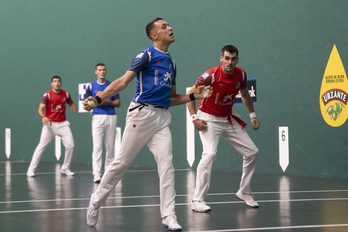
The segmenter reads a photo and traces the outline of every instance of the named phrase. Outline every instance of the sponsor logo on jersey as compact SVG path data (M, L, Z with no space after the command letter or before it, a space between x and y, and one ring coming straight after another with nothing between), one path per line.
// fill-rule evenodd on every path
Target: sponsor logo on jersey
M172 73L165 72L167 73L162 75L164 76L163 81L160 82L160 85L170 87L171 89L172 85L172 76L171 78Z
M232 100L232 98L233 94L229 95L224 96L224 97L223 101Z
M63 112L62 107L62 105L60 104L58 106L57 104L54 108L53 110L52 108L52 112Z
M325 122L329 125L333 127L338 127L344 124L348 117L347 101L348 97L348 82L344 67L336 46L334 45L329 58L324 74L322 81L319 99L320 103L320 108L322 116Z
M229 105L233 104L233 94L229 95L225 95L223 98L223 101L218 103L220 104L218 105Z
M237 82L235 88L235 89L240 88L241 85L240 82Z
M144 54L145 53L141 53L137 55L136 58L141 58Z
M209 74L208 73L204 73L201 77L205 80L208 76L209 78Z

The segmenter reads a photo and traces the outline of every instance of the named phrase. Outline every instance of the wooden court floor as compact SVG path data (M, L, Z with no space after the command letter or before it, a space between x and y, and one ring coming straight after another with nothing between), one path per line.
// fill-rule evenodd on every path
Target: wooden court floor
M27 178L26 173L29 162L0 161L0 232L7 232L131 232L136 231L163 232L168 230L161 227L161 221L159 209L159 198L158 177L156 169L131 169L127 171L122 180L112 193L100 211L98 224L94 227L87 226L85 219L85 213L90 195L98 185L92 182L91 166L74 164L71 169L77 174L73 177L68 177L60 174L60 164L48 163L40 163L34 178ZM225 232L230 231L277 231L306 232L339 232L348 231L348 180L335 178L297 177L274 175L254 174L252 185L255 200L259 202L261 208L255 209L251 208L234 196L239 186L240 173L220 172L213 172L211 188L206 199L207 203L213 210L208 213L195 213L191 211L190 205L195 183L195 171L187 170L176 170L176 212L179 222L185 231Z

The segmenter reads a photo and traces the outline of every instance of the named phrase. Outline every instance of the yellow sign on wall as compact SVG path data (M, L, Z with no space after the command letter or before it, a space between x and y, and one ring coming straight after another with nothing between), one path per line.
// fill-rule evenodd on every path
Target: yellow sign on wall
M345 123L348 117L348 109L347 105L348 95L348 82L345 70L337 49L335 44L330 55L327 65L322 82L320 93L320 105L321 113L326 123L333 127L338 127Z

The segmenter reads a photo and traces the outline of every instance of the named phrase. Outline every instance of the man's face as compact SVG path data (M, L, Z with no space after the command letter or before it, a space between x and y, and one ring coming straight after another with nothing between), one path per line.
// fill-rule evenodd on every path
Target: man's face
M98 79L105 79L107 71L105 66L97 66L95 72L96 76L97 74Z
M60 79L58 78L54 78L52 82L51 81L51 85L53 89L53 90L58 91L60 90L62 84Z
M155 34L155 36L157 40L162 42L163 43L172 43L175 41L172 29L166 21L162 20L159 20L154 23L156 25L152 34Z
M223 71L227 74L232 74L237 63L238 63L239 59L236 52L232 53L232 54L226 51L224 51L224 53L220 58L221 63L222 61L222 65Z

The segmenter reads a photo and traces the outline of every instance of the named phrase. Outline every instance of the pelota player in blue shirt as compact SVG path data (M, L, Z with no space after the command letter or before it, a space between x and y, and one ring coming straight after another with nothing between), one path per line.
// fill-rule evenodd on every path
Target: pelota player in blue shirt
M153 41L153 45L135 57L131 66L124 75L110 84L104 91L99 93L95 98L90 97L83 102L84 107L87 111L93 109L93 105L98 104L104 99L118 93L127 87L130 82L136 77L136 84L137 88L136 95L133 99L128 109L125 129L119 154L109 166L104 174L99 186L91 196L86 216L88 226L95 226L98 219L99 208L106 200L109 194L122 177L142 147L146 144L154 156L158 166L158 171L160 182L160 208L162 220L162 226L171 230L181 230L181 226L178 223L175 214L175 201L174 168L172 164L172 140L169 125L171 121L171 117L170 113L167 109L171 106L182 104L198 99L207 98L211 96L212 90L210 86L206 87L208 94L203 98L203 92L204 86L198 86L196 92L186 95L182 95L176 94L176 66L168 51L169 45L174 42L174 38L172 30L168 23L160 18L156 18L146 26L147 36Z
M108 165L112 162L115 156L114 150L115 144L116 129L117 123L117 116L114 107L120 107L121 103L119 93L106 99L92 111L92 128L93 150L92 154L93 182L95 183L99 183L101 179L102 158L103 142L104 139L106 153L105 156L105 170ZM95 73L97 76L97 80L89 84L86 90L86 97L90 96L95 97L98 92L104 91L107 86L112 83L106 79L107 72L106 65L102 63L98 63L95 67Z

